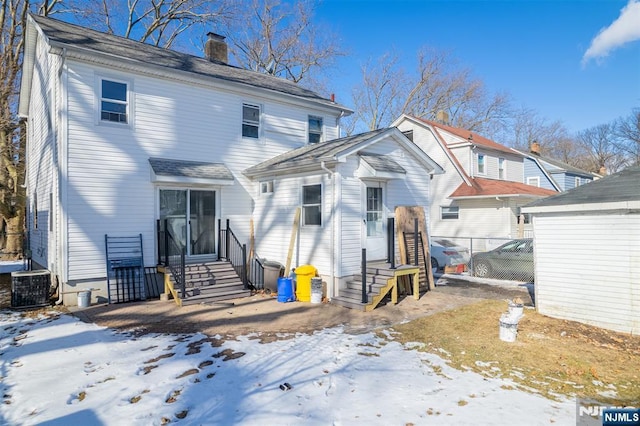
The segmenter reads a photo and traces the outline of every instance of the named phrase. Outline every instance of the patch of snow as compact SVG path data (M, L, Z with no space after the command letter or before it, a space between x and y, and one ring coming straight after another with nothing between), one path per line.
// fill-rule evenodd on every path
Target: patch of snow
M477 425L479 419L495 425L575 424L575 401L568 400L558 403L537 395L503 387L511 381L454 369L443 359L435 354L414 350L397 342L379 338L373 333L347 334L342 327L321 330L311 335L297 334L269 343L260 343L253 335L225 341L218 347L204 334L151 334L138 336L84 323L69 315L57 314L30 320L10 311L0 311L1 395L0 424L43 425L88 424L115 425L132 424L159 425L169 420L173 423L254 425L259 424L347 425L354 424L380 425L407 424Z

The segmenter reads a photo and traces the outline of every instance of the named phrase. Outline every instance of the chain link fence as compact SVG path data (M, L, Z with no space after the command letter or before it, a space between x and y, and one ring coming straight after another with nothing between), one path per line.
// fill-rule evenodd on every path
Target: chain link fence
M533 249L533 238L514 239L502 238L483 238L432 236L431 241L431 259L432 267L445 272L448 267L453 267L458 272L467 271L469 275L481 278L488 278L532 282L534 278Z

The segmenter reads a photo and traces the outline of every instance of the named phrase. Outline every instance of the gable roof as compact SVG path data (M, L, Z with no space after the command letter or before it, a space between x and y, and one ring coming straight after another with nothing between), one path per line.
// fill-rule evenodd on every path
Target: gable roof
M623 170L617 173L598 179L557 195L531 203L526 206L527 212L533 212L581 210L634 209L640 210L640 166L635 166Z
M461 184L448 198L455 199L507 197L547 197L558 193L555 191L537 187L518 182L507 181L483 178L476 177L472 178L473 184L472 186Z
M524 158L524 155L514 150L483 137L474 132L470 132L417 117L407 115L403 115L393 123L397 124L406 119L431 130L437 142L442 148L463 181L448 197L452 199L487 198L492 198L500 196L505 197L546 197L557 193L556 191L548 190L518 182L475 177L471 177L460 163L441 134L441 130L449 132L459 137L464 137L473 134L471 143L495 150L512 154Z
M324 105L342 110L349 115L352 111L316 93L288 80L258 72L240 68L223 63L159 47L110 34L104 33L54 19L31 14L28 21L37 25L52 47L67 49L67 55L73 51L90 55L101 55L114 59L130 61L151 68L157 68L204 77L241 85L261 88L274 92L320 103ZM27 34L27 38L35 39L34 35ZM25 56L30 53L30 49L25 49ZM25 65L33 62L25 59ZM35 40L29 41L35 44Z
M495 142L475 132L442 124L440 123L422 118L415 117L416 119L425 123L435 128L452 134L465 140L469 143L473 144L477 146L518 156L522 156L520 153L510 148Z
M434 173L444 173L443 169L426 154L410 141L395 127L379 129L359 134L314 144L310 144L284 153L244 170L243 174L249 177L256 177L262 175L284 174L302 170L321 169L325 163L329 165L344 161L347 156L354 154L376 143L385 138L393 138L401 143L405 141L404 146L408 150L423 163L423 165ZM365 155L364 160L372 166L402 173L400 165L390 159L377 161L366 153L360 152Z

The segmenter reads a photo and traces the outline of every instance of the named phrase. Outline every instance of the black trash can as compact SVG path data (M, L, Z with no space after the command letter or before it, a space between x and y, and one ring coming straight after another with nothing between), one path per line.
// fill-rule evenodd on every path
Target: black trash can
M275 294L277 291L278 278L282 277L284 272L284 266L278 262L272 261L263 261L264 273L264 290L267 291L267 290Z

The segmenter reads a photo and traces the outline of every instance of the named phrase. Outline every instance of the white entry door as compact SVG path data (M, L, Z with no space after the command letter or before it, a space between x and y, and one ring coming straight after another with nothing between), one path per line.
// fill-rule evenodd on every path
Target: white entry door
M367 260L385 260L387 255L386 234L385 195L385 188L384 183L379 183L371 184L366 185L364 206L365 214L364 225L365 223L365 247L367 250Z

